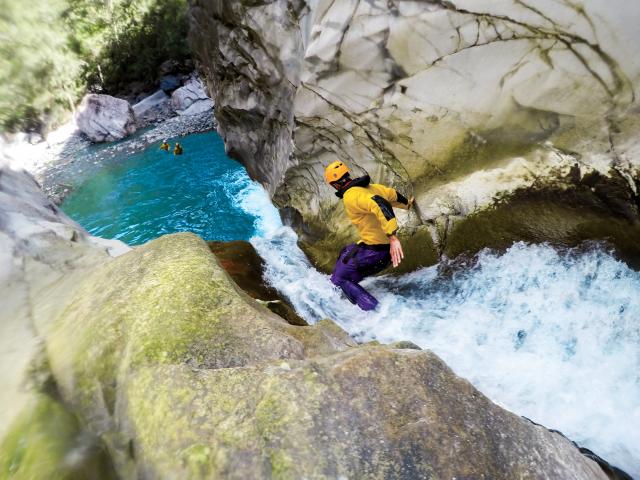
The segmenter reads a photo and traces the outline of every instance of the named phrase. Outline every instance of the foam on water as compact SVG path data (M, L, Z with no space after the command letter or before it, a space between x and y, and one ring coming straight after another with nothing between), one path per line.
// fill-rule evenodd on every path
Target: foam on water
M267 280L288 298L300 314L312 323L326 317L334 319L353 335L362 340L378 339L383 342L410 340L437 353L458 374L466 378L495 402L516 413L558 430L634 476L640 475L640 275L602 249L560 252L548 246L516 244L502 254L482 252L472 266L455 270L449 276L438 275L436 267L426 268L398 278L384 276L365 280L362 284L381 300L378 311L367 313L350 304L330 282L329 277L314 270L297 246L295 233L282 224L264 189L243 177L246 186L238 196L242 208L258 216L257 227L260 235L250 240L265 260Z

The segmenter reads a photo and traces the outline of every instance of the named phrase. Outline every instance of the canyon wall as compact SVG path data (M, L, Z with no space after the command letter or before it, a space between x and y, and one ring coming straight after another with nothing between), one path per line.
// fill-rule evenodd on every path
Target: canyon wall
M640 42L640 9L634 2L517 0L489 1L276 0L260 1L191 0L191 41L217 106L216 117L229 154L246 165L249 174L268 189L284 217L299 233L301 245L320 268L329 268L340 246L355 237L341 206L323 180L323 167L338 157L357 173L368 172L375 181L388 183L417 199L417 209L400 218L410 253L407 268L435 262L440 255L452 256L486 247L504 247L518 240L575 244L587 239L609 239L630 263L640 264L640 250L633 239L638 236L638 183L640 107L635 94L640 83L640 59L633 51Z
M245 294L225 272L204 241L190 233L163 236L117 258L97 264L59 292L46 328L39 327L43 358L38 371L58 401L54 404L71 412L85 431L99 438L119 479L219 478L459 478L607 479L603 469L563 436L505 410L490 401L465 380L456 376L436 355L405 341L386 346L375 343L359 345L333 321L323 319L312 326L291 325ZM61 472L58 465L42 460L49 457L61 430L38 412L56 409L36 403L34 418L48 428L37 431L29 419L12 423L4 441L0 436L0 478L53 478Z
M25 171L11 168L8 159L0 157L0 361L3 366L1 377L3 388L0 394L0 438L10 423L29 403L34 393L29 386L29 378L41 352L40 335L49 328L51 317L57 308L63 308L65 295L86 270L128 250L127 246L117 241L104 240L91 236L46 198L33 178Z
M205 241L190 233L167 235L132 250L119 241L106 241L90 236L47 199L31 176L0 158L0 356L2 388L0 395L0 478L329 478L363 476L393 478L472 476L585 479L607 479L603 469L563 436L502 409L456 375L437 356L406 341L387 346L374 343L359 345L334 322L325 319L312 326L291 325L248 296L227 274Z

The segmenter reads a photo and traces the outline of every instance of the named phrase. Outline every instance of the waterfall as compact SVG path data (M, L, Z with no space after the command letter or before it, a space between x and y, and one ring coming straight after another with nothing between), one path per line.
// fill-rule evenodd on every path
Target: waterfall
M126 168L105 169L76 190L63 207L93 233L144 241L170 231L192 230L209 239L249 238L265 262L265 279L287 297L300 315L310 322L331 317L359 341L379 340L384 343L406 339L435 352L454 370L500 406L557 430L640 479L640 312L640 275L599 245L561 251L546 245L513 244L506 252L483 251L474 258L426 268L398 277L387 275L366 279L363 283L381 302L376 312L364 312L350 303L325 275L314 269L298 246L296 234L283 224L267 193L259 184L252 182L240 166L225 157L223 148L209 152L210 135L194 135L181 139L192 157L186 155L179 162L154 148L126 160Z
M376 339L384 343L400 340L409 340L436 353L459 375L466 378L493 401L513 412L560 431L635 476L640 476L640 295L640 275L599 246L561 251L546 245L515 244L504 253L484 251L466 265L449 268L447 274L439 274L437 266L422 269L400 277L384 276L366 279L362 284L381 300L377 312L363 312L346 300L325 275L315 270L298 247L295 232L281 224L280 218L264 190L244 176L236 176L235 182L244 184L237 195L241 208L257 216L256 227L259 234L250 241L265 260L267 281L288 298L301 316L312 322L325 318L332 318L357 339L363 341Z

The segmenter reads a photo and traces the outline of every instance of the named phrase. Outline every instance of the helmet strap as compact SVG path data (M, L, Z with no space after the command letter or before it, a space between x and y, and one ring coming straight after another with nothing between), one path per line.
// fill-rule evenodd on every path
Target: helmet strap
M335 182L336 183L341 187L343 187L347 185L348 183L352 181L352 180L349 173L344 174L340 179Z

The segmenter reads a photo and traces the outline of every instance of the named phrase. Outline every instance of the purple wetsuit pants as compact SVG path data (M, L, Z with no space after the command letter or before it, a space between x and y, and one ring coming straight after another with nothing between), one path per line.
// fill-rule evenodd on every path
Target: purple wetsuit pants
M386 268L390 263L391 259L388 245L376 245L352 244L345 247L341 252L332 273L331 280L335 285L339 286L350 301L366 311L375 309L378 304L378 300L358 284L364 278L378 273Z

